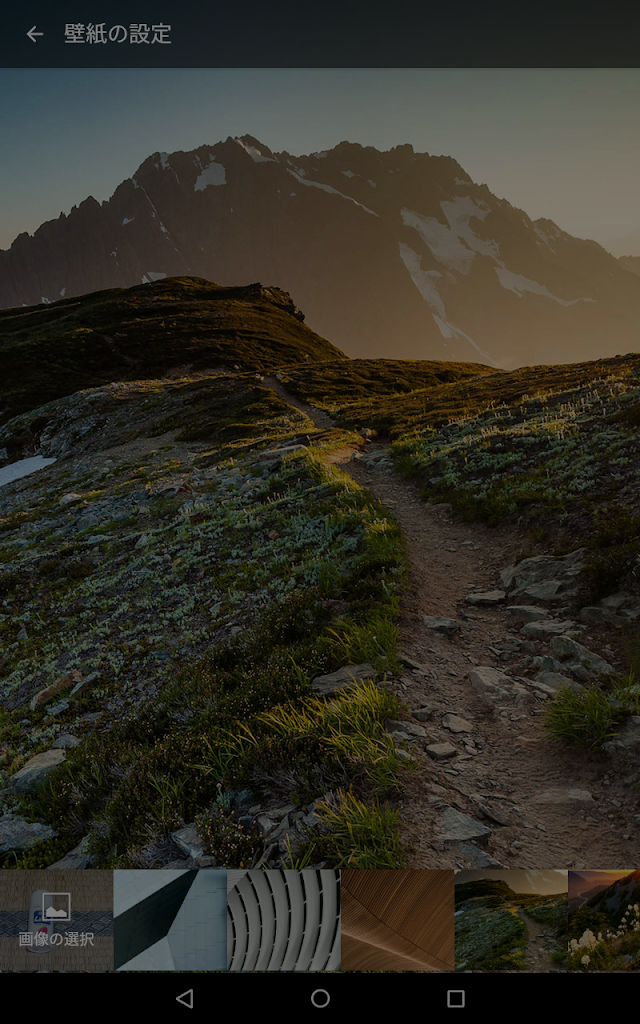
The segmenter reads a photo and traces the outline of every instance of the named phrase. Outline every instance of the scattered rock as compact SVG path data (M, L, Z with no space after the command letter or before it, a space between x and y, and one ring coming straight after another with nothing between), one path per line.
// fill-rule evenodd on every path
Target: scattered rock
M423 727L409 721L389 720L385 720L385 728L387 732L393 733L397 731L401 731L406 735L413 738L424 738L426 735L426 731Z
M565 688L574 691L582 690L582 685L574 680L560 673L556 672L542 671L535 677L535 681L538 686L549 689L555 693L559 692L560 689Z
M562 557L557 557L545 555L533 556L507 568L501 572L500 577L504 589L520 592L531 585L549 581L556 581L567 584L579 574L584 564L584 549L578 549Z
M60 734L52 744L52 749L71 749L81 744L81 739L69 734Z
M442 743L435 743L426 745L425 748L426 753L433 759L438 761L447 760L459 753L456 747L449 743L444 742Z
M559 636L552 639L551 647L553 652L561 661L570 659L579 663L588 670L599 674L610 675L615 674L615 669L601 657L588 650L572 638L567 636Z
M449 730L457 734L473 732L473 726L465 719L455 714L449 713L444 715L442 721L442 725Z
M506 611L513 619L517 623L524 624L545 619L548 615L548 610L534 606L526 605L513 605L506 607Z
M433 717L434 709L428 706L424 706L412 712L412 716L418 721L428 721Z
M395 747L402 747L402 744L412 739L409 734L403 731L397 730L390 734Z
M493 833L491 829L462 812L450 806L445 808L441 821L443 833L439 838L444 842L461 841L476 838L487 839Z
M21 817L15 817L11 815L0 816L0 855L12 852L21 852L29 849L38 843L54 838L58 835L53 828L38 822L28 822Z
M378 674L375 668L367 663L357 665L346 665L331 673L314 678L311 685L313 691L324 696L331 696L338 692L354 685L359 681L375 679Z
M506 814L499 810L495 810L482 800L477 799L473 801L479 812L484 816L495 823L505 827L511 824L510 820Z
M544 656L535 656L529 659L527 663L533 668L543 671L557 672L561 672L563 667L561 662L554 658L546 655Z
M88 853L89 837L85 836L76 847L75 847L61 859L48 866L51 869L85 870L91 868L96 863L98 859L97 855Z
M427 628L447 635L452 635L460 630L460 625L454 619L438 616L423 616L423 622Z
M72 689L70 695L71 697L84 692L96 683L100 678L100 674L98 671L94 671L84 678L81 678Z
M624 624L627 620L621 616L617 616L614 612L605 607L595 606L588 606L581 609L579 613L579 617L580 621L586 624L593 624L597 625L608 624Z
M261 814L256 819L256 824L261 834L265 837L277 827L278 823L275 819L266 814Z
M194 866L202 868L216 866L216 860L205 852L202 840L198 833L194 823L192 823L171 834L171 837L176 844L188 857L193 858Z
M39 705L47 702L61 692L72 687L82 679L82 675L79 671L74 669L62 676L50 686L40 691L33 696L30 702L30 707L33 711Z
M27 792L35 790L44 780L47 774L65 760L65 753L63 749L51 749L33 757L16 773L9 780L9 785L15 792Z
M547 806L556 809L560 812L573 809L593 808L595 802L591 793L586 790L575 788L554 788L535 795L531 799L531 804Z
M541 619L543 620L529 622L521 628L520 633L528 637L539 638L544 639L550 635L559 636L565 634L575 627L576 623L570 620Z
M634 598L628 594L623 592L619 592L603 598L599 603L602 607L615 612L626 605L628 606L634 603Z
M405 653L401 653L397 656L400 663L404 665L426 674L430 674L431 669L427 666L417 661Z
M626 720L613 739L607 742L603 745L603 749L610 755L615 755L628 756L632 754L637 754L640 749L640 716L631 716Z
M472 844L460 844L459 849L460 853L467 859L472 861L475 868L502 868L501 863L482 851Z
M546 581L538 584L532 584L519 591L525 597L545 603L552 603L564 600L565 598L560 581Z
M478 666L468 673L467 678L475 690L486 696L507 697L513 688L513 682L506 674L501 671L489 666Z
M77 493L73 492L68 492L59 499L59 505L64 506L83 500L83 496Z
M504 601L506 595L504 591L500 590L494 590L483 592L470 594L465 599L465 603L476 606L490 606L498 604Z

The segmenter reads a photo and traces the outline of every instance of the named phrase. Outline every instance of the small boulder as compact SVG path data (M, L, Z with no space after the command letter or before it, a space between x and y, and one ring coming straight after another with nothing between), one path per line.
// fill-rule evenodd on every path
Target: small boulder
M74 669L62 676L50 686L40 691L33 696L30 702L30 707L33 711L39 704L45 704L55 696L77 684L82 678L81 672Z
M625 757L632 755L637 756L640 751L640 716L630 716L617 732L613 739L607 742L603 745L603 749L609 754Z
M455 756L459 753L458 749L450 743L442 742L444 743L435 743L426 745L425 748L426 753L434 760L440 761L449 759Z
M65 751L61 749L51 749L33 757L16 773L9 780L9 787L18 792L29 792L34 790L43 782L50 771L62 763L65 759Z
M552 603L561 601L565 599L562 589L562 582L555 579L530 585L517 592L524 596L544 603Z
M89 836L85 836L78 845L63 857L54 863L48 866L49 869L74 870L85 870L91 868L96 863L98 859L97 855L88 853Z
M468 733L473 732L473 726L467 720L462 717L452 713L444 714L442 721L442 724L445 728L454 733Z
M52 744L52 749L71 749L81 744L81 739L69 734L60 734Z
M192 823L171 834L171 838L187 857L193 858L194 866L199 867L208 867L217 865L215 859L205 852L203 841L197 831L195 824Z
M575 621L567 620L542 619L538 621L531 621L522 627L520 631L522 635L533 638L545 639L549 636L559 636L565 634L575 627Z
M548 614L547 610L539 607L528 605L512 605L506 607L506 611L516 623L524 624L547 618Z
M428 721L433 717L434 709L428 706L424 706L412 712L412 716L418 721Z
M375 668L367 663L357 665L346 665L331 673L316 677L312 681L311 688L315 693L325 696L331 696L364 680L371 680L376 678L378 674Z
M412 738L424 738L426 735L426 730L421 726L409 721L393 720L389 719L385 721L385 728L387 732L392 733L400 731Z
M423 616L423 622L428 629L448 635L452 635L460 630L460 625L454 620L450 618L438 616Z
M461 841L472 839L487 839L492 833L491 829L462 812L452 807L446 807L441 820L442 834L439 838L444 842Z
M582 685L574 680L558 672L542 671L536 675L535 679L536 685L540 686L546 690L549 689L554 693L558 692L563 688L576 692L582 689Z
M601 657L588 650L572 638L562 635L553 638L551 645L552 652L562 661L570 659L580 664L588 670L599 674L608 675L615 675L615 669Z
M547 806L560 812L568 810L576 810L593 808L594 800L591 792L577 788L562 788L558 787L538 793L532 797L530 803L536 805Z
M53 828L38 822L28 822L21 817L9 816L0 816L0 855L12 852L18 853L29 849L35 845L44 841L55 838L57 834Z
M488 697L497 697L504 698L509 696L509 692L513 689L513 681L505 673L490 666L478 666L468 673L468 679L475 690Z
M494 590L483 592L469 594L465 599L465 603L474 606L490 606L498 604L504 601L506 595L504 591L500 590Z

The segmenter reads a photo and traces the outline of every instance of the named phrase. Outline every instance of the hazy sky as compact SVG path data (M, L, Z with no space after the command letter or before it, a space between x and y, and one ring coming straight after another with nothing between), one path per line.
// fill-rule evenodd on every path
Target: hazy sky
M636 69L77 69L1 70L0 75L0 248L6 248L20 231L30 231L90 195L102 201L154 151L188 150L232 136L251 133L273 149L299 154L325 149L345 140L385 149L408 142L418 151L454 156L473 179L534 217L547 216L575 235L607 242L640 227L640 133L637 127L640 104L640 71Z

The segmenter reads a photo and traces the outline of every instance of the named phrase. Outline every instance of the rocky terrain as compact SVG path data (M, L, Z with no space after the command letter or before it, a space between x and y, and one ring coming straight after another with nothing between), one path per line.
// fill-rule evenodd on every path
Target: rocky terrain
M14 477L23 459L41 459L39 470L1 485L0 854L7 866L167 865L415 867L589 867L634 861L640 823L640 699L636 626L640 615L637 444L638 358L505 374L479 366L341 360L340 373L319 338L308 359L272 367L273 352L254 347L254 366L185 368L177 356L169 374L92 385L25 410L0 427L0 450ZM296 309L267 297L262 334L271 337L281 315L300 326ZM520 916L509 925L535 938L535 925Z
M0 307L34 307L105 289L128 287L176 276L195 275L229 286L250 280L278 281L305 311L312 328L352 357L467 360L505 367L593 359L635 349L640 321L640 285L635 268L617 260L596 242L574 238L549 219L534 219L474 181L452 157L417 153L407 144L384 152L345 142L328 151L299 155L276 153L254 138L242 135L186 152L154 153L102 203L82 195L69 213L42 225L32 236L22 233L0 257Z

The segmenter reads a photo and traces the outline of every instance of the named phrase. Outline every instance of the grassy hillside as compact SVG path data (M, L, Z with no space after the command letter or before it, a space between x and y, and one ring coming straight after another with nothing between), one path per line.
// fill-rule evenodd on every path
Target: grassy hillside
M39 306L0 310L0 378L3 382L0 421L81 389L117 381L142 379L219 367L266 370L283 363L317 360L347 360L342 352L304 326L302 315L285 292L256 285L226 289L199 278L172 278L128 289L115 289Z
M195 820L207 853L223 865L248 866L259 853L266 838L246 818L246 807L298 807L298 817L289 822L290 861L400 867L396 815L381 802L394 791L399 762L383 722L398 711L383 676L395 667L395 614L404 563L399 531L389 516L345 475L324 465L320 453L354 438L341 430L319 431L308 418L242 374L207 379L119 384L64 398L20 418L20 428L30 432L30 419L41 420L72 453L3 495L0 541L0 593L5 605L0 627L0 787L33 756L50 749L57 737L71 735L79 740L36 793L4 794L9 808L54 827L57 839L20 857L8 856L4 866L46 866L86 835L100 864L160 866L179 855L171 833ZM309 681L346 664L369 664L371 679L329 701L313 697ZM198 441L181 439L199 423ZM321 828L304 832L307 815ZM53 685L52 699L33 700Z
M544 926L555 947L554 960L559 963L564 956L567 927L567 894L542 895L515 893L504 880L481 880L455 885L456 928L456 970L483 970L492 971L526 969L527 924L522 912L535 922Z
M461 516L495 525L510 522L528 527L534 544L539 539L561 552L586 544L593 552L587 574L594 599L622 588L640 593L636 561L640 555L640 356L632 355L579 364L523 368L509 373L471 364L407 363L388 361L364 361L283 369L286 386L305 399L331 411L345 428L370 428L391 442L398 469L418 480L426 499L450 503Z
M569 922L569 969L577 971L640 971L640 871L635 871L599 891L572 915Z

